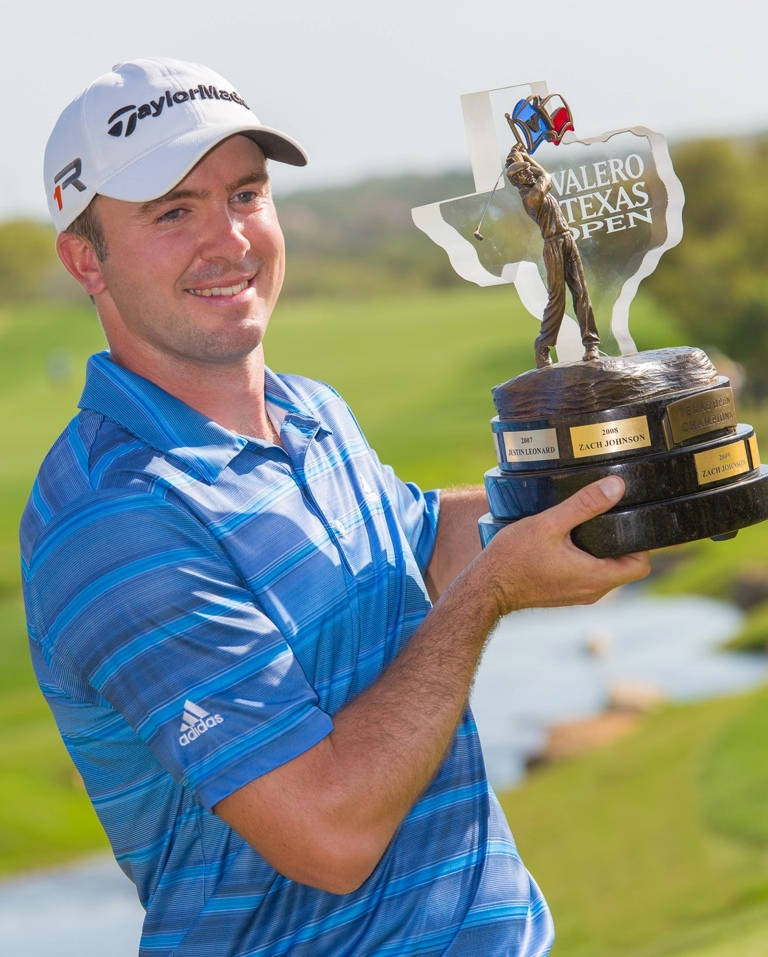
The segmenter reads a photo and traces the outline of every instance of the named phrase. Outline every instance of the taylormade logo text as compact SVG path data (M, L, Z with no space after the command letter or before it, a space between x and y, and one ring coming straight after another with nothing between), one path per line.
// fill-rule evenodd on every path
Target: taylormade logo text
M248 104L234 91L221 90L212 85L208 86L201 83L196 87L186 90L166 91L159 98L140 105L129 104L118 109L108 118L108 134L115 137L128 137L135 131L138 121L149 117L156 118L175 105L190 101L211 99L235 102L248 110Z
M223 722L223 718L219 713L212 715L199 706L187 699L184 705L183 719L180 726L181 734L179 738L179 743L183 748L197 739L208 730Z

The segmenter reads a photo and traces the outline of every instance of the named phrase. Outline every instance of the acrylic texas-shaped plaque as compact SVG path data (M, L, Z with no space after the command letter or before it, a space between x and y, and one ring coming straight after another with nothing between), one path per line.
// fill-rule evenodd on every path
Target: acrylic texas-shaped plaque
M637 352L629 328L629 307L641 280L653 271L662 254L682 239L683 188L675 174L664 137L643 127L634 127L583 139L568 131L557 146L545 142L536 153L536 159L551 175L552 189L581 254L586 281L605 351L614 351L610 336L621 355ZM515 141L505 116L525 97L549 95L545 83L532 83L465 95L461 97L476 189L472 194L413 209L413 222L447 252L455 272L480 286L514 282L523 305L540 321L547 301L541 233L523 209L518 192L503 173L505 158ZM566 314L557 342L557 360L570 361L581 357L581 344L577 323ZM482 241L474 235L482 217ZM577 116L574 129L581 130Z

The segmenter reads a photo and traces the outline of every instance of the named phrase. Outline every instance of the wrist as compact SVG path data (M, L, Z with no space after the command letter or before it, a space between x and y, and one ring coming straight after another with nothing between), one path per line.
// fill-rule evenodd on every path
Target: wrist
M480 630L486 635L501 617L511 609L508 597L500 576L495 573L494 565L486 550L479 554L456 578L444 596L446 603L455 605L456 612L476 622Z

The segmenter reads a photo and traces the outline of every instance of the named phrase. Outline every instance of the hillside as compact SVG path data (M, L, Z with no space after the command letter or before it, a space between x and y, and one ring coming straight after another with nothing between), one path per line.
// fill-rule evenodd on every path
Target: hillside
M277 197L278 209L287 244L288 270L285 292L288 296L395 291L405 288L438 287L462 282L454 274L444 252L412 225L411 212L412 207L473 192L471 175L448 172L431 176L411 175L372 179L342 187L308 190Z

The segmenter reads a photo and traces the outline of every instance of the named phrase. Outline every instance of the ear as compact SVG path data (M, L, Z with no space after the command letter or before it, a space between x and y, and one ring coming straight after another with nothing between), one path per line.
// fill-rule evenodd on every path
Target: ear
M64 232L58 236L56 244L57 252L62 263L69 272L88 294L92 297L106 290L106 285L99 260L92 245L85 239L72 233Z

